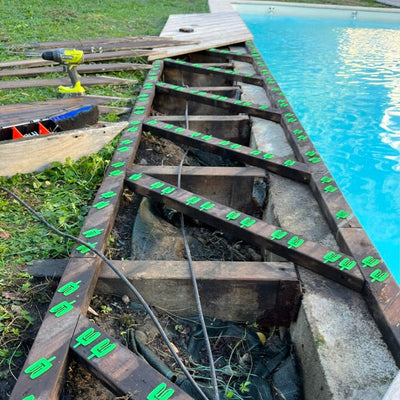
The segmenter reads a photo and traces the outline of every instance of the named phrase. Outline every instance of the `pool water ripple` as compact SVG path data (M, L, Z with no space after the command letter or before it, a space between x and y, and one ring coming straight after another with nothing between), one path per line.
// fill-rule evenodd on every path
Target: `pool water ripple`
M241 14L254 36L254 41L291 104L357 216L396 278L400 283L400 36L400 28L393 23L326 19L282 17L278 16Z

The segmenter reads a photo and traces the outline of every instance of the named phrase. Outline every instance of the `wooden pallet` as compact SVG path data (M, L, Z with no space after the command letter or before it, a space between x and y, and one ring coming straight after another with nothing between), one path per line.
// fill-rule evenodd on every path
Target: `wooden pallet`
M245 42L246 54L220 49L212 49L193 56L197 61L170 59L154 62L141 91L130 118L129 127L125 130L81 231L80 242L76 244L63 273L58 287L11 396L11 400L56 399L61 387L69 356L72 354L118 395L124 395L135 390L139 399L157 398L149 394L166 384L164 378L139 362L140 361L85 317L90 299L102 270L100 259L94 254L93 249L104 252L119 206L123 190L129 188L138 194L150 198L243 240L257 245L362 293L380 330L396 361L400 365L400 344L399 287L360 225L290 105L252 42ZM310 187L340 247L338 252L280 227L271 225L237 208L232 204L225 204L192 189L171 183L171 175L176 175L176 169L135 165L135 156L144 131L196 148L251 165L268 173L281 175ZM244 142L238 144L222 130L214 130L215 124L223 125L223 120L238 123L247 114L279 123L283 129L296 157L292 159L286 159L248 147ZM219 90L203 90L196 86L183 86L179 80L183 73L213 82L215 87L232 86L236 80L263 87L273 105L257 104L221 94ZM296 309L301 295L299 283L276 269L272 275L271 296L283 289L286 295L274 304L274 311L286 310L284 325L296 318ZM222 65L233 59L245 60L253 65L256 74L244 75L231 70L208 65L209 57L220 59ZM195 110L204 110L204 116L195 115L188 118L198 124L195 130L184 128L181 116L169 115L179 101ZM168 381L167 386L173 389L173 395L164 398L182 399L191 398ZM284 298L294 299L294 309L285 304ZM130 372L129 379L121 372L126 364ZM232 169L231 173L225 171L225 175L236 177L238 169ZM211 183L214 172L206 171ZM202 131L201 127L207 127L208 132ZM274 323L283 323L275 318Z

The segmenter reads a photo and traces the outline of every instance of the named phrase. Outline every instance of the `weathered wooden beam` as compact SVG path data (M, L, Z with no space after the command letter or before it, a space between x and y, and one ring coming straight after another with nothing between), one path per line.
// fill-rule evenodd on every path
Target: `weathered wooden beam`
M164 65L166 69L172 68L196 74L207 75L208 80L212 75L221 77L226 80L232 82L242 82L251 84L256 85L262 85L262 80L261 76L254 74L242 74L234 70L224 69L220 67L214 66L205 66L201 63L191 63L186 61L169 58L165 58L164 61Z
M50 78L46 79L38 79L16 80L0 81L0 90L9 90L21 88L46 87L44 86L53 87L57 87L61 85L67 86L71 85L70 79L66 78ZM88 86L109 85L113 86L122 85L127 85L132 84L137 82L131 79L126 79L111 77L81 77L80 79L83 86Z
M251 102L247 102L240 100L206 92L199 90L170 84L163 82L157 82L157 93L168 93L169 95L183 98L201 103L206 104L223 109L228 109L230 113L243 113L250 115L277 122L281 122L281 112L278 110L267 105L258 105Z
M179 188L133 170L129 170L126 182L129 187L141 195L152 198L205 223L229 233L248 242L278 254L293 262L303 266L340 283L359 291L363 289L364 281L356 262L351 256L341 253L336 253L322 245L299 237L295 234L281 229L276 226L268 224L258 219L217 203L211 201L196 194Z
M186 400L193 399L168 379L154 369L145 361L138 356L134 354L116 340L103 331L95 324L85 317L81 316L76 327L73 337L70 344L70 349L77 359L80 364L84 366L117 396L124 396L133 395L135 399L166 399L172 396L173 399Z
M159 123L157 119L145 119L144 125L145 129L153 133L180 143L193 146L202 150L240 161L253 166L263 168L267 170L300 182L307 182L310 178L308 169L305 164L281 157L277 157L270 153L266 153L244 146L198 132L189 130L169 124Z
M88 64L84 64L77 66L78 73L85 74L104 73L108 72L123 71L129 71L149 69L151 68L151 65L143 63L130 63L118 63ZM50 66L46 67L42 67L19 69L8 69L0 70L0 78L20 77L35 76L56 72L61 73L65 73L63 66Z
M201 53L205 55L206 56L215 57L219 57L223 59L234 60L240 61L243 62L252 63L253 61L253 57L248 53L240 51L232 51L225 49L212 48Z
M287 262L255 262L193 261L193 266L198 282L203 311L209 317L235 321L256 321L261 324L271 326L287 326L296 319L301 299L301 288L294 265ZM197 312L187 261L167 260L111 260L115 267L129 279L150 305L183 317L194 316ZM96 288L96 293L121 296L126 295L135 301L127 287L121 284L119 277L107 266L103 265ZM68 260L41 260L26 269L32 276L48 279L58 279L62 274Z
M256 178L261 179L266 178L266 171L260 168L246 167L196 167L184 166L181 170L181 187L192 192L198 193L206 197L218 202L243 211L251 211L252 203L254 182ZM174 166L147 166L135 165L134 169L143 173L150 175L167 182L176 185L177 181L179 168Z

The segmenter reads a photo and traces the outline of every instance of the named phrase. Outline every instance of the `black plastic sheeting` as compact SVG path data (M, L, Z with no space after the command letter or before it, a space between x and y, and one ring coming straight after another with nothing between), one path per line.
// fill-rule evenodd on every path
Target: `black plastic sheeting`
M221 399L284 400L303 400L302 382L288 333L282 338L276 334L271 334L263 345L255 330L232 323L219 321L206 318L207 331L211 342ZM194 366L192 375L198 383L204 382L204 392L212 400L212 389L207 390L207 385L210 381L207 355L203 333L197 318L179 320L179 325L188 332L187 339L187 350ZM200 399L196 391L186 379L177 380L177 384L195 399Z

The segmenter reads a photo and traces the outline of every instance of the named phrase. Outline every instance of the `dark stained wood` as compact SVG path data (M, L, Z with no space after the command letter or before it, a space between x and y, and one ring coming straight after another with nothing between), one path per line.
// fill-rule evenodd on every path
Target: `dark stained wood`
M262 81L261 76L254 74L242 74L230 69L224 69L220 67L216 66L205 66L201 63L192 63L181 60L177 60L170 58L166 58L164 61L165 68L168 69L172 68L183 71L187 71L191 73L198 74L206 75L209 80L212 75L223 77L226 80L232 82L242 82L251 84L256 85L261 85Z
M169 124L162 123L153 118L145 121L145 129L160 136L213 153L226 157L240 161L253 166L262 168L300 182L306 182L310 178L308 170L305 164L279 157L243 146L218 138L198 132L189 130Z
M173 399L186 400L193 399L187 394L165 377L154 369L145 361L138 356L134 354L116 340L108 335L88 319L81 316L78 323L72 340L70 346L71 351L78 360L80 364L86 367L91 373L102 381L112 392L118 396L124 396L130 394L134 394L134 398L139 400L154 399L159 397L150 397L150 393L154 392L159 385L173 391Z
M181 170L181 187L189 191L194 192L218 202L243 211L249 212L253 206L252 202L254 181L257 177L259 179L267 177L264 169L249 167L194 167L184 166ZM177 184L178 170L178 166L146 166L134 165L135 170L139 171L175 185Z
M253 58L252 57L249 53L240 51L231 51L227 49L223 49L214 48L207 50L206 50L202 52L202 54L208 57L216 57L224 59L241 61L242 62L252 63L253 62Z
M250 115L277 122L281 122L281 112L278 110L267 105L259 105L232 98L224 98L224 96L219 96L215 94L209 93L196 89L183 87L178 85L173 85L163 82L157 82L157 93L166 93L172 96L180 97L189 100L196 101L199 103L207 104L216 107L229 110L230 113L244 113Z
M359 291L363 288L364 280L355 264L349 270L339 264L343 262L347 265L354 261L351 256L341 253L332 252L329 248L314 242L299 237L295 234L285 231L283 237L281 228L266 223L251 216L201 197L195 194L168 184L130 169L127 173L127 185L139 194L164 203L168 206L202 221L207 224L223 230L248 242L271 251L333 280Z
M198 281L204 314L213 318L236 321L255 321L270 326L286 326L295 320L301 299L301 288L294 265L287 262L253 262L193 261L195 276L202 278ZM182 317L190 317L196 313L196 305L192 294L193 290L186 261L172 260L112 260L114 266L130 280L152 307L168 310ZM107 266L103 265L96 288L96 293L121 296L126 295L132 298L132 293L121 282L118 276ZM28 273L36 277L51 279L60 277L63 273L67 260L42 260L35 262L33 266L27 268ZM243 307L244 304L251 304L251 307Z

